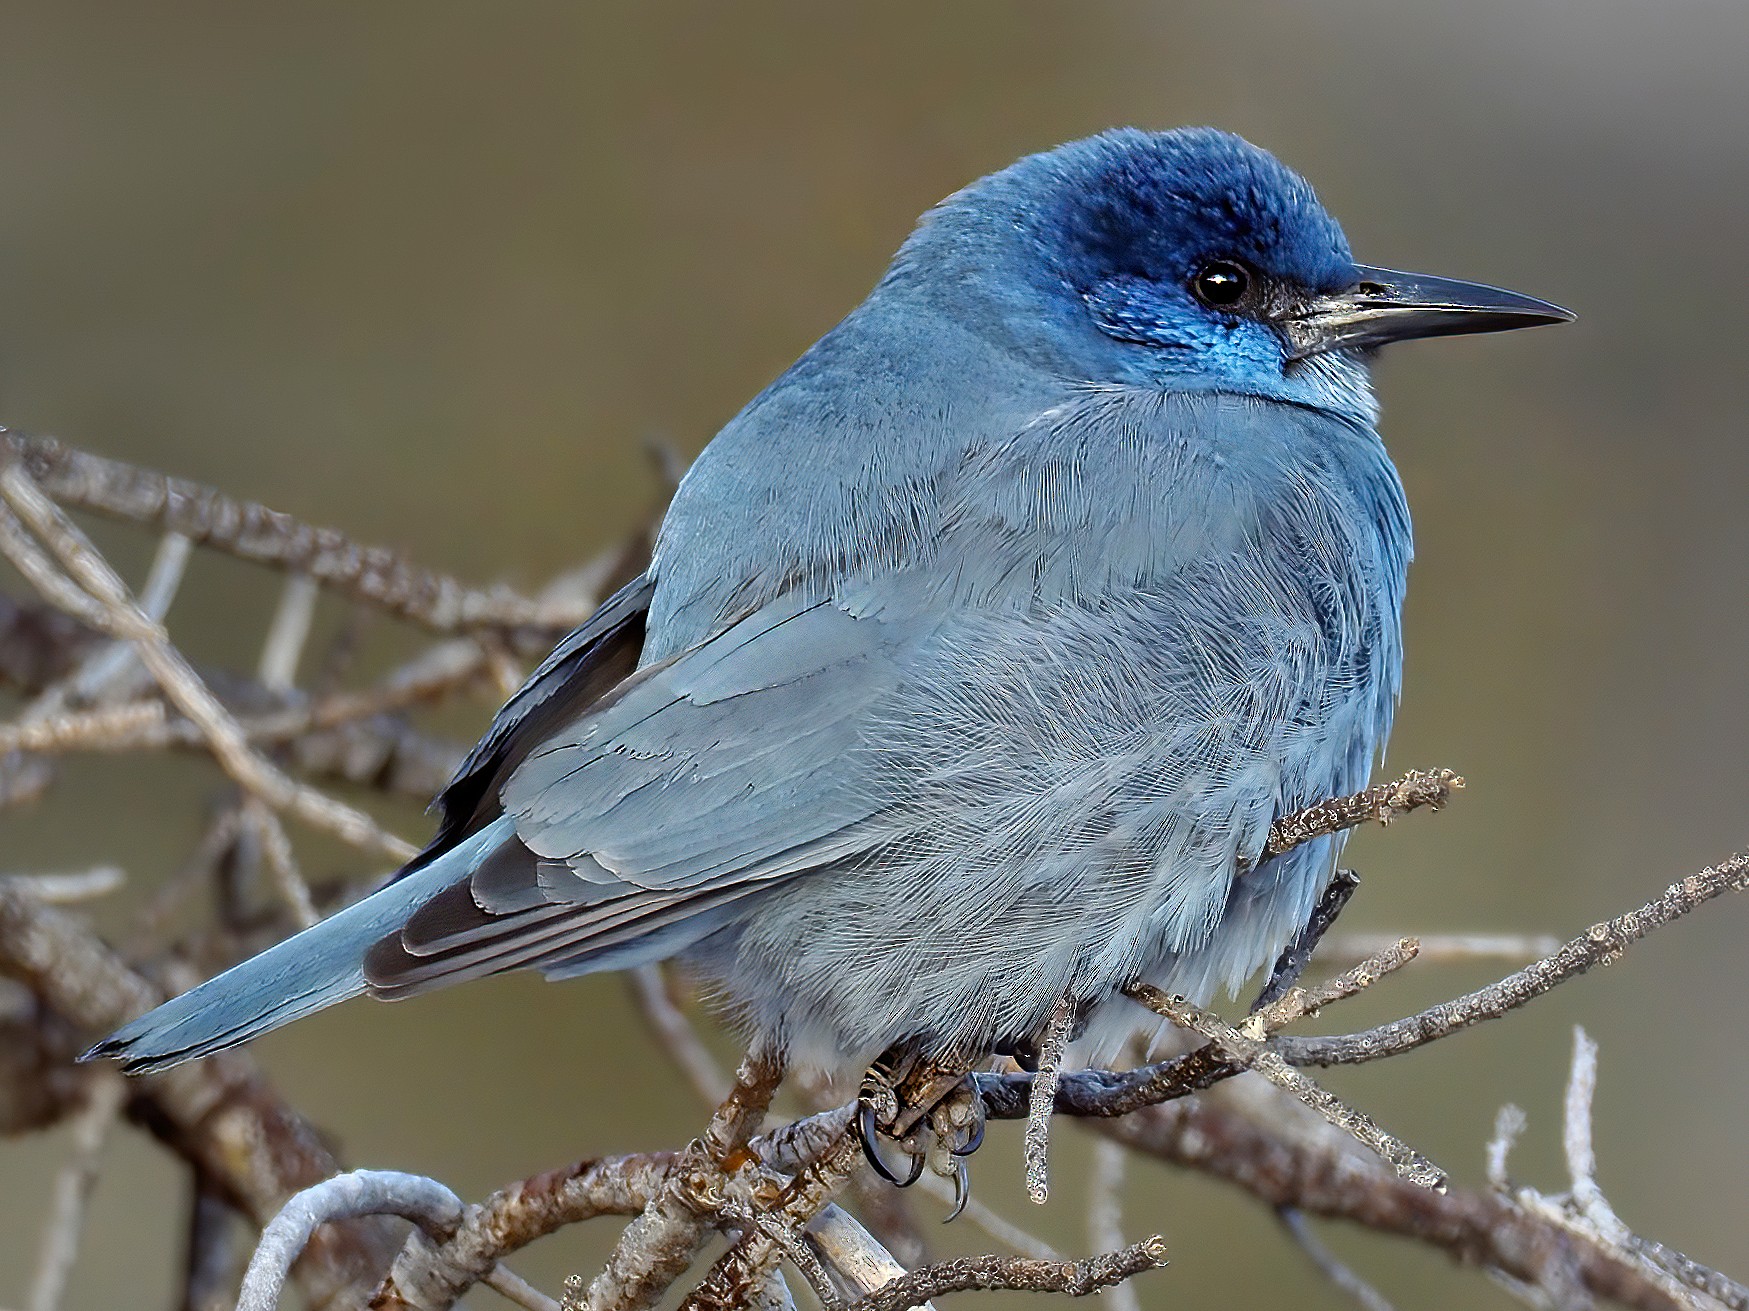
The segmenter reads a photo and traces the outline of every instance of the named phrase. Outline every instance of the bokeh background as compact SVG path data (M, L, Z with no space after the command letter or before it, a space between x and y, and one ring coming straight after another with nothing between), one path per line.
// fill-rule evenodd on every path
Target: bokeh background
M0 420L248 494L476 580L534 585L634 528L659 490L643 444L660 437L688 453L865 293L921 208L1012 157L1114 124L1220 123L1266 145L1312 177L1366 261L1495 281L1576 307L1572 328L1400 348L1379 368L1387 431L1417 518L1405 697L1389 764L1456 766L1473 786L1447 814L1360 837L1350 853L1367 880L1346 925L1381 930L1578 931L1744 843L1749 631L1749 400L1743 384L1749 296L1749 7L1736 0L1478 0L1442 7L1375 2L716 4L533 3L74 4L0 3ZM1575 1022L1601 1040L1600 1182L1639 1230L1744 1275L1749 903L1720 904L1510 1020L1330 1083L1472 1183L1499 1102L1529 1110L1518 1177L1559 1191L1559 1096ZM556 987L513 977L394 1007L351 1004L260 1044L260 1060L356 1163L434 1173L468 1196L579 1155L677 1144L701 1119L691 1096L638 1029L616 977ZM203 762L78 761L44 807L0 816L0 865L57 868L113 860L149 888L189 849L217 774ZM1127 1229L1167 1235L1173 1266L1140 1285L1144 1306L1344 1305L1254 1207L1209 1182L1141 1163L1127 1186ZM185 1177L137 1133L113 1139L71 1306L166 1306L177 1261ZM172 613L172 630L203 660L251 661L278 584L240 564L202 562ZM1335 1228L1326 1237L1403 1308L1510 1305L1486 1280L1409 1246ZM1052 1205L1026 1215L1014 1135L995 1132L974 1168L980 1194L1065 1248L1082 1251L1086 1138L1061 1129ZM21 1299L48 1184L65 1140L0 1143L0 1303ZM1347 1019L1382 1018L1484 981L1489 968L1424 967L1369 996ZM515 1264L546 1288L600 1260L613 1229L601 1222L544 1241ZM137 572L151 544L114 531L104 537Z

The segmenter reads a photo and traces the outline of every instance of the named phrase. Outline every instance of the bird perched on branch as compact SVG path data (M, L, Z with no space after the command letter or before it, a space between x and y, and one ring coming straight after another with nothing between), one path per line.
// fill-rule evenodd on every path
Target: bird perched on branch
M1398 339L1552 324L1568 312L1510 291L1357 265L1340 228L1301 178L1237 136L1195 129L1111 132L1021 160L953 195L925 215L871 295L720 431L679 484L648 569L561 643L503 710L442 795L438 836L380 891L131 1023L93 1050L143 1072L219 1051L354 995L399 998L497 971L528 967L558 978L677 957L714 985L752 1036L804 1060L963 1073L995 1051L1025 1051L1065 999L1086 1022L1123 1007L1122 988L1141 980L1200 999L1267 964L1305 922L1334 868L1334 839L1264 857L1273 819L1363 786L1386 737L1400 680L1400 612L1412 540L1403 490L1378 435L1367 364L1376 348ZM962 1152L976 1143L963 1118L930 1122Z

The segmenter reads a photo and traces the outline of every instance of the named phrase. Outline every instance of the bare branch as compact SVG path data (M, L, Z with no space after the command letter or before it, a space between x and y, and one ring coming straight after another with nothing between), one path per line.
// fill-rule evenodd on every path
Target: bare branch
M1390 944L1374 955L1321 984L1309 988L1298 985L1291 987L1278 999L1251 1013L1239 1030L1250 1038L1259 1039L1303 1018L1315 1015L1324 1007L1357 994L1417 958L1421 946L1417 939L1405 938Z
M337 1162L311 1126L277 1098L244 1057L224 1055L127 1082L132 1112L175 1152L202 1173L227 1200L258 1223L264 1224L293 1192L336 1173ZM132 971L80 921L0 882L0 972L25 984L64 1030L84 1042L110 1031L165 999L163 992ZM318 1232L300 1272L308 1295L318 1304L357 1279L374 1278L398 1246L382 1226L364 1220ZM62 1051L61 1060L70 1064L72 1052Z
M1271 1047L1290 1064L1321 1066L1363 1063L1408 1050L1510 1012L1564 982L1601 965L1610 964L1649 933L1689 913L1719 895L1749 889L1749 854L1739 854L1671 885L1664 893L1634 911L1593 926L1556 952L1480 990L1385 1025L1341 1037L1284 1036L1271 1039Z
M1048 1144L1049 1122L1065 1052L1075 1016L1075 1005L1069 997L1058 1001L1050 1016L1039 1044L1037 1071L1034 1076L1029 1102L1024 1147L1025 1177L1029 1199L1035 1204L1043 1205L1048 1197Z
M706 1048L670 990L669 977L659 965L649 964L627 971L632 994L644 1018L673 1061L707 1105L717 1105L729 1095L730 1083Z
M1509 1103L1500 1107L1496 1115L1494 1130L1486 1149L1486 1177L1490 1186L1502 1194L1509 1193L1511 1187L1507 1164L1510 1153L1528 1123L1523 1109Z
M1555 953L1561 947L1561 939L1549 934L1455 934L1422 933L1415 936L1420 945L1418 959L1430 963L1447 963L1477 960L1531 961ZM1342 933L1326 938L1317 954L1320 961L1361 960L1387 950L1400 939L1395 935L1356 933Z
M866 1296L905 1275L906 1270L847 1212L834 1204L822 1210L804 1232L803 1239L834 1276L840 1288L854 1298Z
M1445 1174L1427 1158L1381 1128L1365 1114L1348 1105L1287 1064L1261 1041L1245 1036L1205 1010L1147 985L1133 985L1126 993L1164 1017L1214 1042L1229 1058L1269 1080L1385 1159L1400 1177L1437 1192L1447 1187Z
M1448 768L1434 771L1410 771L1395 781L1374 786L1347 797L1323 801L1274 822L1264 852L1265 856L1280 855L1304 843L1370 822L1387 825L1396 818L1424 806L1439 810L1449 799L1451 792L1465 787L1464 780Z
M704 1134L683 1152L674 1173L622 1235L603 1270L588 1287L581 1305L587 1311L640 1311L654 1303L699 1254L706 1232L704 1220L719 1203L724 1175L757 1160L744 1148L763 1118L783 1074L783 1065L772 1053L754 1053L741 1064L730 1093L714 1115Z
M126 882L125 872L118 867L104 865L77 872L48 874L20 874L0 876L0 881L13 889L47 904L55 905L74 904L98 899L120 889Z
M297 667L313 621L318 592L315 582L307 574L295 573L287 578L261 653L257 675L260 682L270 690L283 691L295 685Z
M286 514L203 485L69 448L54 440L0 429L0 457L14 462L58 501L153 528L178 532L199 543L255 562L306 575L320 584L433 631L449 633L485 628L532 627L557 634L581 622L589 612L533 603L503 588L481 592L448 576L414 565L390 550L358 544L336 529L309 526Z
M1279 1208L1276 1214L1283 1227L1298 1246L1326 1278L1337 1288L1348 1295L1365 1311L1394 1311L1390 1303L1375 1289L1335 1256L1312 1229L1303 1212L1293 1208Z
M368 815L289 778L250 747L244 733L170 641L161 625L140 611L120 578L77 528L32 483L16 463L0 469L0 491L9 506L51 547L68 573L99 603L106 628L134 642L142 662L187 717L201 727L221 765L238 783L277 808L287 810L353 844L377 849L402 862L417 849L382 830Z
M1087 1207L1087 1227L1089 1244L1094 1251L1116 1250L1125 1246L1122 1230L1122 1199L1127 1153L1120 1145L1107 1139L1099 1139L1094 1145L1090 1198ZM1105 1304L1114 1311L1140 1311L1139 1300L1133 1285L1123 1282L1110 1289Z
M1079 1297L1098 1291L1166 1263L1164 1242L1156 1236L1121 1250L1072 1263L1042 1262L1024 1258L991 1256L958 1259L927 1266L894 1280L854 1304L849 1311L906 1311L944 1293L974 1289L1000 1289L1056 1293Z
M1286 1135L1228 1107L1220 1096L1205 1096L1145 1109L1123 1118L1097 1121L1097 1130L1139 1151L1234 1184L1271 1208L1293 1206L1308 1214L1345 1219L1378 1233L1401 1235L1445 1251L1460 1262L1498 1272L1580 1306L1587 1296L1609 1298L1642 1311L1694 1311L1629 1261L1605 1251L1499 1195L1454 1187L1442 1195L1398 1178L1354 1151L1349 1139L1333 1132L1315 1136Z
M105 1139L126 1098L120 1075L101 1071L88 1081L86 1104L74 1120L73 1157L57 1179L40 1246L37 1269L26 1305L29 1311L57 1311L76 1260L88 1200L97 1180L100 1154Z
M377 1215L393 1215L408 1219L440 1240L449 1236L460 1224L464 1206L451 1190L429 1178L397 1172L360 1170L327 1179L293 1196L264 1229L244 1277L237 1311L275 1311L287 1275L318 1226L338 1220Z

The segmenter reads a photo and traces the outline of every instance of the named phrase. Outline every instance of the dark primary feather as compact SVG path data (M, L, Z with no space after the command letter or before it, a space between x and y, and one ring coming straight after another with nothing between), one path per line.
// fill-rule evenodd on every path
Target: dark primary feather
M648 608L655 589L654 576L644 575L630 581L600 606L591 617L560 642L498 713L434 803L440 810L440 828L429 845L400 874L423 866L501 813L496 798L506 778L531 749L562 724L576 716L635 670L644 644Z

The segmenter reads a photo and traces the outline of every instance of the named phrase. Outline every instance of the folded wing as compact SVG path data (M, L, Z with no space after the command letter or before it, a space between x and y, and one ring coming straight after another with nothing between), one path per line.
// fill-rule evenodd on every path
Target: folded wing
M883 617L852 614L831 602L776 601L697 647L637 673L530 750L508 772L498 796L515 832L460 880L414 912L401 930L379 941L365 959L365 981L377 995L400 996L506 968L535 967L555 976L618 967L671 954L722 925L738 901L781 878L850 857L880 841L881 792L870 784L859 748L868 718L897 687L899 635Z

